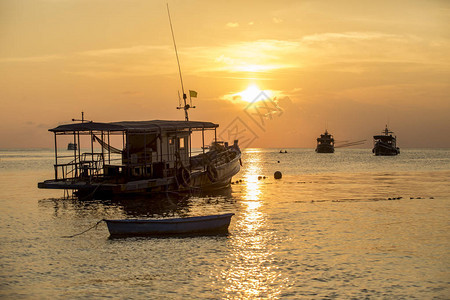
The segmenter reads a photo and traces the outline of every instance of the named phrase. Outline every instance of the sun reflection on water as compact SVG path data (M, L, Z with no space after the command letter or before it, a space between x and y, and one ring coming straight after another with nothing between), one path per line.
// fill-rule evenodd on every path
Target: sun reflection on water
M275 298L279 295L284 287L287 280L281 279L281 273L277 265L277 261L274 257L274 250L276 247L275 239L276 241L275 231L269 229L267 215L264 210L265 206L261 188L262 181L257 179L261 172L261 164L260 153L256 152L250 154L243 174L244 184L242 192L242 200L238 202L240 205L239 214L236 219L235 229L230 239L230 255L227 260L228 267L220 276L226 281L225 288L226 298L232 299Z

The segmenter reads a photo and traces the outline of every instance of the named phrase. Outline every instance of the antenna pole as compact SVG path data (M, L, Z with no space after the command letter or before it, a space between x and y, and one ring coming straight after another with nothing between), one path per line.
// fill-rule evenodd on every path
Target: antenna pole
M82 118L80 119L72 119L73 122L77 121L81 121L82 123L87 122L91 123L94 121L86 120L84 118L84 113L82 110L81 115L82 113Z
M178 109L179 109L183 108L185 112L185 120L189 122L188 109L191 107L186 103L187 97L184 91L184 88L182 76L180 64L178 54L175 40L174 33L171 20L168 2L167 4L167 8L169 20L172 36L175 52L177 61L180 79L183 96L184 103L184 107L178 107Z

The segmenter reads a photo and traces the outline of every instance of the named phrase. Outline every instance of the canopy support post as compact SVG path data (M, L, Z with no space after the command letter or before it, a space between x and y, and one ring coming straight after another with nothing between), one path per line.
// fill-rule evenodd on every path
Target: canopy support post
M59 179L58 178L58 156L57 152L58 154L57 145L57 135L55 131L54 135L54 139L55 155L55 180Z

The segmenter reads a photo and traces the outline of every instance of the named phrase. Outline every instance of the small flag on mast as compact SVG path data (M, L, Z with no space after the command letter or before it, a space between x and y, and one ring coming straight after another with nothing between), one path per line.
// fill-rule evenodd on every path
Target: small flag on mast
M196 98L197 96L197 92L192 90L189 90L189 94L191 98L192 97Z

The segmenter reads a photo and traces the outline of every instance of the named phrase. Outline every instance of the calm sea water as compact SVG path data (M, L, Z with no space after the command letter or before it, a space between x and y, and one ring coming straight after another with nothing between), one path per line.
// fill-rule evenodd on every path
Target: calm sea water
M173 195L156 198L82 202L63 198L63 192L37 189L37 182L53 176L53 152L49 150L0 150L0 299L75 299L98 298L131 299L259 299L450 299L450 150L403 150L397 157L374 157L369 150L340 149L334 154L317 154L311 149L289 149L287 154L278 153L279 149L246 149L243 154L243 169L233 181L243 180L222 193L207 195L196 194L182 197ZM141 238L109 239L105 224L73 238L62 237L82 232L104 218L191 216L221 212L235 212L228 235L181 238ZM274 171L282 171L283 177L280 181L273 178Z

